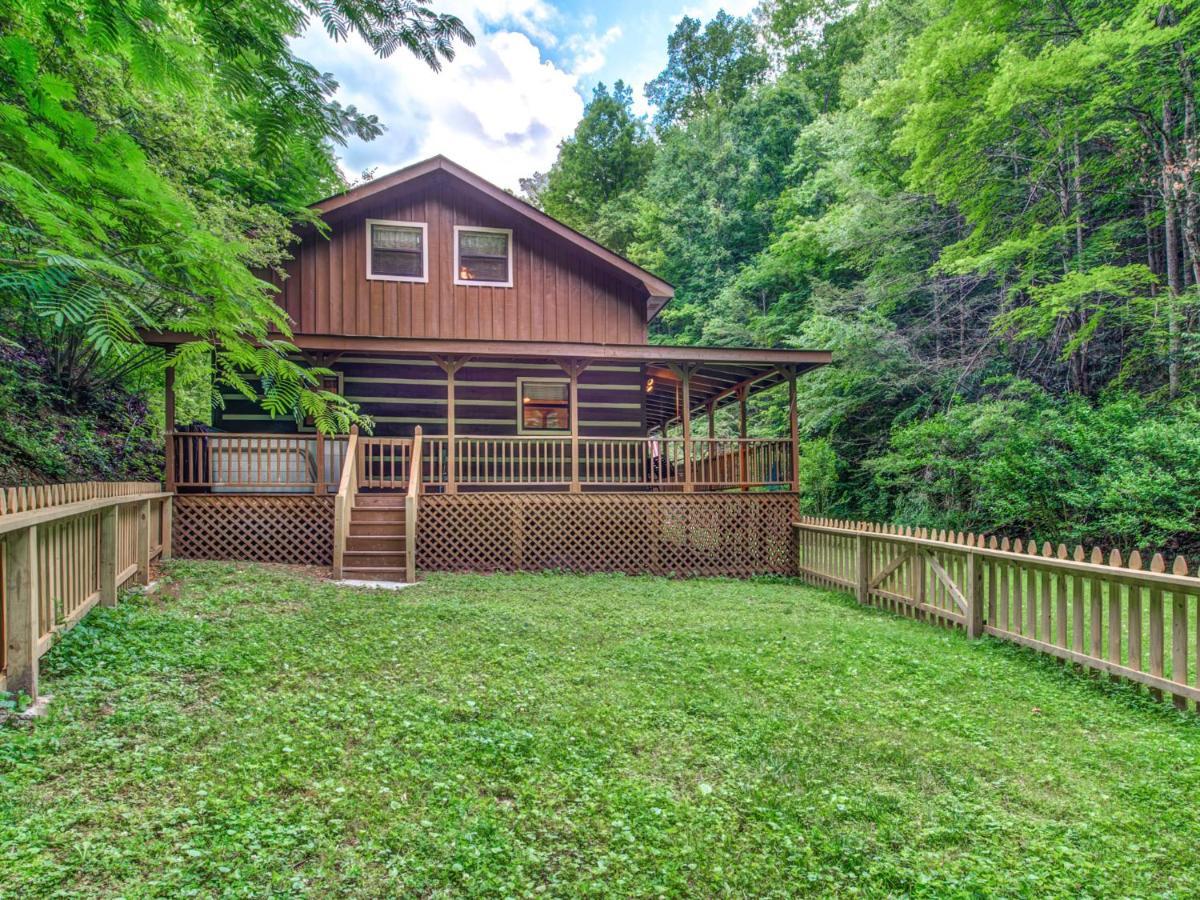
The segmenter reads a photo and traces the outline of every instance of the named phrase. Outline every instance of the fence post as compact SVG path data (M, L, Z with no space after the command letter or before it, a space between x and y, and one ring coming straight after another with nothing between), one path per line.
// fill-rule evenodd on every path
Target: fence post
M868 537L861 531L855 535L856 567L856 596L858 603L865 605L868 601L869 591L869 569L868 565L869 555Z
M173 496L167 496L161 502L161 542L162 548L159 560L165 560L171 558L173 554L172 534L173 530Z
M111 504L100 511L100 543L99 547L100 561L100 602L102 606L111 607L117 604L118 531L118 504Z
M984 632L984 606L982 586L982 568L977 554L972 551L968 551L967 556L966 575L967 633L969 638L977 638L982 636Z
M39 609L37 567L37 527L31 527L10 533L5 537L5 605L6 615L5 630L7 646L7 690L14 693L23 692L36 701L38 694L38 667Z
M791 554L790 558L793 570L792 575L796 577L802 576L800 559L801 555L801 524L793 521L791 529L791 540L790 544Z
M136 546L136 556L137 570L135 576L135 581L140 584L145 585L149 583L150 536L149 532L150 510L150 500L138 503Z

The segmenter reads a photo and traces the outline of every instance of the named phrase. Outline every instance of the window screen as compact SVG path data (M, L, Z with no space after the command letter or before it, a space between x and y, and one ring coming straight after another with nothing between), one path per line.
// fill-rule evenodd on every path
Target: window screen
M418 226L404 226L373 223L371 227L371 264L370 275L375 276L413 278L424 278L424 230Z
M520 400L523 431L559 431L568 432L570 428L569 387L566 382L532 381L520 381Z
M503 231L476 231L463 229L458 231L458 280L464 281L505 284L509 282L510 233Z

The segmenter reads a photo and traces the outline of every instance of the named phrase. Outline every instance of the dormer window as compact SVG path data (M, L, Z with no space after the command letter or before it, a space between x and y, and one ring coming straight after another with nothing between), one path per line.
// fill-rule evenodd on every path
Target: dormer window
M367 279L407 282L427 282L427 227L425 223L402 222L370 219L366 221L368 254L367 259Z
M512 287L512 230L508 229L467 226L455 226L455 257L454 262L455 284L500 287Z

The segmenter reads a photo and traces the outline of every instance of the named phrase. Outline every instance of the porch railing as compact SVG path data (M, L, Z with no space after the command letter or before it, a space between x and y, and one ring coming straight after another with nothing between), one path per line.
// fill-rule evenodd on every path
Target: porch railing
M412 439L358 436L354 457L357 489L407 491L414 459L418 459L421 484L453 491L460 486L517 487L636 487L671 490L720 490L789 487L793 482L791 442L787 439L759 438L578 438L574 460L572 439L567 436L455 436L453 459L447 436L427 436L415 447ZM168 485L172 490L207 489L217 492L337 492L347 454L346 436L202 433L172 433Z
M327 437L320 434L250 434L175 432L168 435L167 490L203 488L216 492L252 490L265 493L336 492L346 455L347 436Z
M482 485L502 487L577 486L621 485L681 489L692 487L723 489L790 486L792 481L791 442L785 439L694 439L690 442L691 478L686 463L689 445L682 438L578 438L578 467L572 465L572 438L552 436L456 436L452 471L447 436L424 437L421 467L424 484L437 486Z
M410 465L414 449L414 440L406 438L386 438L359 436L356 458L359 487L371 489L404 490L408 486Z

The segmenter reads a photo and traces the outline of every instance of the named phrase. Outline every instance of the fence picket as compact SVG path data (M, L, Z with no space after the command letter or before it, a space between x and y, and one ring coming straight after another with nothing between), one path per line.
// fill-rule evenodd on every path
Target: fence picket
M162 493L157 483L131 482L110 484L84 483L0 488L0 521L5 545L24 549L22 578L0 580L0 622L21 621L21 627L31 629L32 640L0 641L0 690L24 691L37 699L37 658L49 648L57 634L70 628L100 600L101 588L101 512L119 507L123 497L142 498L138 503L165 502L170 495Z

